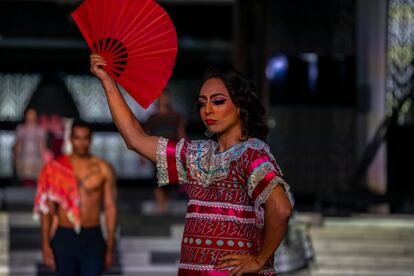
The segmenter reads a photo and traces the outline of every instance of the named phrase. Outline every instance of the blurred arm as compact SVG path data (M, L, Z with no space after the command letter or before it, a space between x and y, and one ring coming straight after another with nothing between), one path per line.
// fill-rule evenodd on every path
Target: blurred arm
M41 216L41 232L42 252L43 262L48 266L54 269L55 267L54 257L53 252L50 245L50 234L54 211L54 204L50 202L48 202L49 212L47 213L42 213Z
M104 206L105 220L107 235L107 252L113 252L115 238L115 234L117 217L117 211L116 202L117 194L116 181L114 172L112 168L109 164L105 164L104 169L105 178L104 189Z

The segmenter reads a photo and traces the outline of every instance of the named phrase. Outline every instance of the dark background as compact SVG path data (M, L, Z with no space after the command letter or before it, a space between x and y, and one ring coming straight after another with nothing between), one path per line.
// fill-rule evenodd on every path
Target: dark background
M171 17L176 27L179 45L177 60L170 83L175 88L177 108L184 114L188 122L187 131L191 138L199 138L204 131L192 101L197 94L203 72L209 65L219 63L230 64L253 80L267 109L272 126L268 141L296 196L299 209L340 212L366 211L369 204L379 202L387 202L394 198L401 199L401 195L414 194L408 173L412 148L413 128L408 124L394 124L388 135L388 194L376 195L367 189L365 173L359 180L352 177L360 164L363 149L358 148L358 115L370 113L366 92L358 83L358 65L357 42L362 38L357 36L357 25L358 0L322 1L264 1L239 0L235 1L159 1ZM89 76L89 51L78 29L69 15L79 5L79 1L0 1L0 74L36 74L45 79L62 79L69 75ZM112 133L117 131L109 119L92 121L95 131L103 133ZM11 132L22 119L0 120L0 130ZM275 57L277 61L287 62L288 66L277 69L276 73L265 75ZM133 186L137 179L124 177L120 174L120 186ZM10 175L3 175L1 181L5 186L13 184ZM142 178L143 185L152 185L151 178ZM40 102L39 109L45 109L52 103ZM401 212L411 212L410 208L395 208ZM70 96L59 106L71 102Z

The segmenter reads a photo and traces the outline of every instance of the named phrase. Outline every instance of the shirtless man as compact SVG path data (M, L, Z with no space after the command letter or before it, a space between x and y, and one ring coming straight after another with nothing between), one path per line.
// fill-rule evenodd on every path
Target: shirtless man
M91 142L91 127L84 121L75 121L72 126L71 139L73 153L68 156L62 156L45 165L39 178L38 190L35 202L35 212L41 213L42 255L44 263L51 268L55 268L57 276L70 276L75 275L90 276L101 275L103 270L111 267L116 223L116 186L114 172L108 163L90 154L89 150ZM103 237L100 226L100 215L102 204L104 208L106 228L106 243ZM50 240L53 230L52 223L54 214L57 218L58 226L52 240Z

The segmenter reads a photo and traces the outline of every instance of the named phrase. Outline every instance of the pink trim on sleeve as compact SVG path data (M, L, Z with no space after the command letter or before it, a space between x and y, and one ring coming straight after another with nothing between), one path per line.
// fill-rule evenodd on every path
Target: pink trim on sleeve
M177 143L171 140L168 140L166 152L168 169L169 181L172 184L178 184L179 182L177 167L176 160L176 149Z
M274 171L269 171L265 176L258 184L254 189L252 193L252 198L253 202L255 202L257 198L264 190L272 180L273 178L277 176L276 172Z

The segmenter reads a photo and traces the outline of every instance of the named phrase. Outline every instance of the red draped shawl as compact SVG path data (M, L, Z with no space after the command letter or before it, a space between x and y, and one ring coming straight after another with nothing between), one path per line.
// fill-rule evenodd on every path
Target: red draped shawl
M68 218L74 225L75 230L79 233L80 227L80 203L77 178L75 176L71 162L68 156L62 155L44 166L41 172L38 180L37 191L34 203L34 212L36 215L40 213L46 214L50 212L48 202L55 202L66 211Z

